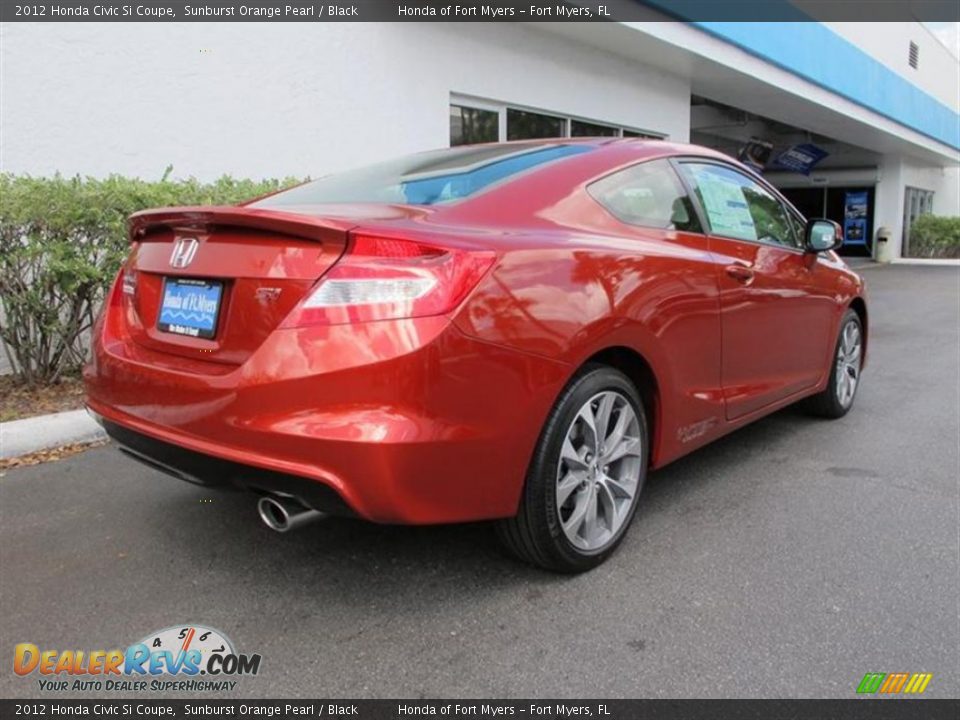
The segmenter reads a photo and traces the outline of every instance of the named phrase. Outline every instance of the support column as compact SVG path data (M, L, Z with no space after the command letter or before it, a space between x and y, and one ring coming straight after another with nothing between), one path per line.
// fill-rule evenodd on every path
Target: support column
M882 158L878 168L878 181L875 192L874 225L874 256L878 261L887 262L898 259L902 256L903 242L902 232L904 205L904 187L903 162L900 156L887 155ZM887 228L890 232L890 239L886 242L887 247L882 249L877 236L880 228Z

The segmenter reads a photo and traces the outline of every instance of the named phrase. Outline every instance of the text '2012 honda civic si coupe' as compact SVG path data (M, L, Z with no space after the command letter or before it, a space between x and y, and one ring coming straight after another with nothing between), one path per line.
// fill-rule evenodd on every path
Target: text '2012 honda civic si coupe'
M527 561L561 571L589 570L611 554L632 522L647 473L737 428L800 399L821 416L841 417L853 404L865 358L868 319L862 281L834 254L842 233L830 220L807 221L765 181L724 155L702 148L655 141L598 139L505 143L427 152L314 181L238 207L192 207L144 211L130 218L131 248L93 333L92 359L85 369L89 407L123 451L193 483L236 485L259 493L260 516L274 529L285 530L325 513L347 514L382 523L426 524L496 519L505 546Z

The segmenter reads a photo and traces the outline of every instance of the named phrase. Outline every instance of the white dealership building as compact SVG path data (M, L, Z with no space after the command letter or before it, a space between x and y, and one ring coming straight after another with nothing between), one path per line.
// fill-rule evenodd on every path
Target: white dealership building
M13 23L2 26L2 142L0 156L3 171L34 174L127 175L158 179L171 164L175 175L210 179L225 173L243 177L316 176L400 154L464 142L560 135L640 135L708 145L736 155L744 151L765 155L764 172L805 214L862 220L850 252L876 256L878 231L887 229L884 256L909 255L906 229L919 213L960 215L958 180L960 137L960 65L955 55L922 23L763 23L665 22L626 23L459 23Z

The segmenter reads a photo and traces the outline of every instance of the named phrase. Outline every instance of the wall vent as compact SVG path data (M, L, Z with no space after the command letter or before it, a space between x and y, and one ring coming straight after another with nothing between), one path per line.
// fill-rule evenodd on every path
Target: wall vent
M908 58L909 64L912 68L917 69L919 62L919 47L916 43L911 41L909 44L909 51Z

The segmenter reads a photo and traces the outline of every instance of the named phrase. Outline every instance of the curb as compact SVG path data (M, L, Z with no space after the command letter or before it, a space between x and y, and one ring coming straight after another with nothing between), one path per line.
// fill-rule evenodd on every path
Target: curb
M10 458L69 444L91 442L107 437L105 433L85 410L76 410L22 419L8 422L0 423L0 459Z
M907 265L937 267L956 267L960 266L960 259L948 258L898 258L891 261L891 264L898 265Z

